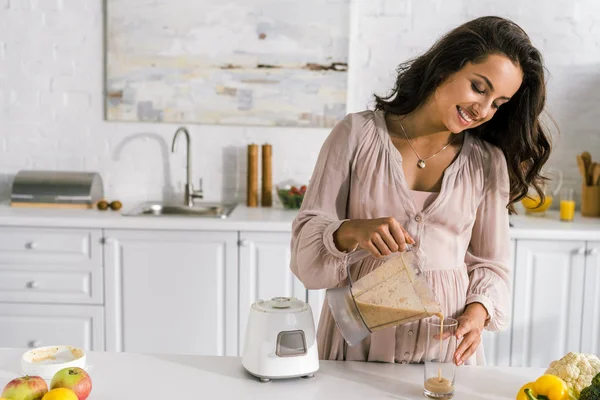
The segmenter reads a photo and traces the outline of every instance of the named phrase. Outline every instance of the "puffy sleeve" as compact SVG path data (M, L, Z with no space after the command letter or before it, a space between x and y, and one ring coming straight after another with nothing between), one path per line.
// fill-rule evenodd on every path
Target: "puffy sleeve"
M295 276L309 289L323 289L337 286L342 280L346 279L346 262L349 254L338 250L333 239L333 234L346 219L346 214L350 183L352 162L357 148L357 132L353 132L352 114L349 114L333 128L323 144L313 171L311 179L299 212L292 224L291 256L290 267Z
M471 239L465 260L469 277L469 285L467 293L466 304L477 302L481 303L486 309L489 315L489 319L486 323L486 329L492 331L505 330L509 326L511 313L510 286L510 242L509 219L508 211L506 207L509 199L509 179L505 157L501 150L495 147L490 147L490 158L487 166L488 170L484 188L484 196L478 207L472 233Z

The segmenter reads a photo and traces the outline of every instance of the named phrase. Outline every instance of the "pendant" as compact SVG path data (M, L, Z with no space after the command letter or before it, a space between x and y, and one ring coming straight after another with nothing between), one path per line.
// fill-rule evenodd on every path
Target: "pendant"
M419 159L418 163L417 164L418 167L422 169L426 167L426 163L425 160Z

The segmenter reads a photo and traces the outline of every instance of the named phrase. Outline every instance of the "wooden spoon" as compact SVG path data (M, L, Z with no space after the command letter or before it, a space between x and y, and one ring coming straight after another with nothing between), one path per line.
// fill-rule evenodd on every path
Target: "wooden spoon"
M582 156L581 155L577 155L577 162L584 184L587 185L587 172L585 163Z
M600 186L600 163L594 163L593 173L592 182L593 185Z
M591 171L592 165L592 160L591 155L589 152L585 151L581 154L581 158L583 159L585 169L585 176L584 174L585 181L588 186L594 184L590 181L592 180L592 175Z

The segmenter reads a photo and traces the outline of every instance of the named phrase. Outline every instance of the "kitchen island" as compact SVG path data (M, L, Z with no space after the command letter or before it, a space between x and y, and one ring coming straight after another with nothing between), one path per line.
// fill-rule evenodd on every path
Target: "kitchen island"
M261 383L243 369L240 358L235 357L181 355L158 355L154 354L95 352L87 352L88 371L94 384L89 400L117 400L234 399L286 400L335 399L349 400L354 399L423 399L423 366L377 363L321 361L319 370L313 379L290 379ZM522 384L539 377L545 370L537 368L510 368L461 366L458 370L455 400L512 400ZM20 375L20 357L27 349L6 349L0 349L0 384L2 388L10 380Z

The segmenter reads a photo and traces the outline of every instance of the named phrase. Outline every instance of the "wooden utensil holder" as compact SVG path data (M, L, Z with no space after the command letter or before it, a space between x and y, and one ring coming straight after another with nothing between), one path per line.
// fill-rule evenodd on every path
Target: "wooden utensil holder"
M581 215L588 217L600 217L600 186L589 186L585 185L582 185L581 200Z

